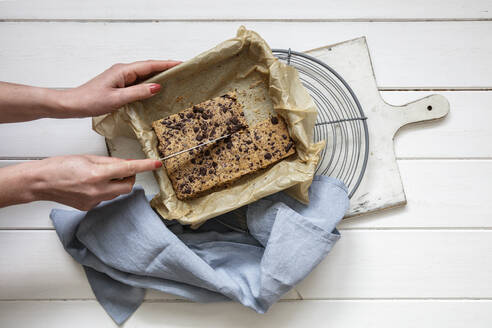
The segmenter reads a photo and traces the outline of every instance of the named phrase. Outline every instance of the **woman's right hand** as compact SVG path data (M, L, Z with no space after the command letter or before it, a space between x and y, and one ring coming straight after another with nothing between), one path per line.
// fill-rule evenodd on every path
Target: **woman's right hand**
M141 172L154 170L162 166L162 162L150 159L138 160L127 160L110 157L87 155L77 155L75 156L65 156L48 158L43 160L25 163L17 166L27 165L25 172L29 175L31 183L30 190L32 200L46 200L58 202L82 210L88 210L94 207L102 201L113 199L122 194L130 193L135 182L135 175Z

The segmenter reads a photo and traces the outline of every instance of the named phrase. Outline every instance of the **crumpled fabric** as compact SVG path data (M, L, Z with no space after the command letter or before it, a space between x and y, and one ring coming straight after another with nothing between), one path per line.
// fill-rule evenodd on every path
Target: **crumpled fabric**
M135 187L131 193L103 203L88 212L69 210L53 209L50 215L58 235L66 251L83 266L92 289L98 301L117 324L121 324L136 311L144 299L146 289L150 288L198 302L236 301L262 314L284 294L308 275L329 252L340 236L336 226L348 209L349 202L346 187L337 179L316 175L309 191L310 205L304 205L282 192L271 195L243 208L249 233L231 230L218 221L233 227L238 215L229 213L207 222L196 231L176 223L165 224L150 206L142 187Z

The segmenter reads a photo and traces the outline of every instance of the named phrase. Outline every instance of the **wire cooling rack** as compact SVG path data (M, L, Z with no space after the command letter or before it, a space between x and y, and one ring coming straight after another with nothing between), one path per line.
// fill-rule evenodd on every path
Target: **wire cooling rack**
M326 140L326 146L320 154L320 161L315 174L333 176L344 182L349 191L349 197L351 198L361 183L367 165L369 150L369 138L367 122L367 118L354 92L343 78L333 69L323 62L311 56L296 51L280 49L272 49L273 54L280 60L297 69L300 80L311 96L318 109L318 116L315 124L314 135L315 141ZM214 219L228 228L241 232L248 232L245 206L233 211L226 216L220 216Z
M273 54L280 60L297 69L301 82L310 94L318 109L318 115L314 131L314 141L326 140L326 146L320 154L320 162L315 174L335 177L344 182L349 191L349 197L353 196L360 184L366 169L369 151L369 137L367 123L367 118L354 92L343 78L333 69L325 63L309 55L289 49L272 49Z

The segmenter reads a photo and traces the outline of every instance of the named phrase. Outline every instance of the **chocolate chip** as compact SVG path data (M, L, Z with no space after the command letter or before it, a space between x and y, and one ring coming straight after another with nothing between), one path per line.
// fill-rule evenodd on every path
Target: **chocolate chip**
M233 97L228 94L225 94L220 97L222 98L230 99L234 101L237 99Z
M293 146L293 142L289 142L285 148L285 151L288 152Z
M204 156L209 156L210 155L210 151L208 150L209 149L205 150L204 154L206 155Z
M204 110L202 107L194 106L193 107L193 113L202 113Z
M215 162L212 162L212 166L215 168L219 165Z
M194 182L194 178L191 174L188 178L188 179L191 183Z
M210 174L214 174L216 172L212 169L211 169L207 172Z
M204 124L200 124L202 125L200 126L203 131L206 131L208 127L206 122L202 123Z
M203 138L204 137L200 134L198 134L195 139L198 141L201 141Z
M192 164L196 164L196 160L197 159L193 158L190 160Z
M230 141L228 141L226 145L227 148L230 149L232 148L232 142Z
M216 127L220 126L219 125L218 122L215 122L214 125Z
M180 113L178 114L181 119L185 118L184 117L184 114L182 113Z
M240 116L244 116L244 112L242 112L241 111Z
M199 131L199 128L198 127L194 127L193 130L195 133Z
M282 137L284 140L288 138L287 137L284 133L284 135L282 135Z
M230 120L231 123L235 125L236 125L240 122L239 121L237 117L232 117Z
M245 141L248 145L252 143L252 140L248 139Z
M191 112L190 112L186 114L186 117L189 118L194 118L194 114Z
M206 168L202 167L201 167L199 171L200 175L205 176L207 172Z
M203 112L202 115L202 119L208 120L210 117L207 113Z
M270 160L272 157L273 156L269 153L266 153L264 156L265 159Z
M188 187L184 189L183 192L183 193L187 194L191 194L191 190L190 187Z

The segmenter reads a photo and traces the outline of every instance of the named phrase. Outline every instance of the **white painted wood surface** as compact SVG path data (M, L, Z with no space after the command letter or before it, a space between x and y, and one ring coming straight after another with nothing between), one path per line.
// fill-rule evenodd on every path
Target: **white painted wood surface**
M487 229L492 228L491 209L485 204L492 204L492 195L489 191L492 174L492 161L488 160L399 160L398 162L408 201L407 205L401 208L384 211L378 214L347 219L340 224L341 229L403 229L470 228ZM37 202L32 204L18 205L0 209L0 229L52 229L52 225L48 216L51 208L68 208L62 205L50 202ZM137 176L137 184L144 185L149 185L148 181L154 179L150 173ZM6 165L12 165L20 161L0 161L0 167Z
M147 0L139 1L137 6L132 0L111 0L107 1L89 0L84 1L70 0L61 1L57 0L26 0L22 1L0 1L0 19L93 19L152 20L230 20L253 19L273 20L286 19L308 20L373 19L391 20L398 19L484 19L492 17L489 1L485 0L468 1L464 0L450 0L444 5L438 1L415 0L411 2L403 0L381 0L373 4L363 0L333 0L328 2L323 0L311 0L303 1L301 5L297 0L250 0L247 4L239 0L231 0L226 3L220 0L198 1L191 0L171 1Z
M261 315L233 303L204 304L145 302L137 312L123 327L127 328L156 327L162 328L171 327L198 327L225 328L236 327L243 328L256 327L260 328L283 327L302 327L325 328L340 322L342 327L360 327L373 328L388 327L411 328L433 328L437 327L460 328L467 326L478 328L488 328L492 319L491 310L492 300L469 300L463 301L447 300L305 300L303 301L282 301L274 305L267 314ZM96 301L78 301L26 301L0 302L0 324L4 327L67 327L68 322L71 328L102 327L116 327Z
M114 63L138 60L144 58L156 58L189 59L220 42L233 36L241 24L260 33L271 46L277 48L290 48L302 51L363 36L367 36L379 87L387 88L421 88L438 87L455 88L492 87L492 66L488 63L492 55L492 21L399 22L285 22L228 21L224 22L142 22L131 24L127 22L71 22L3 22L0 35L0 55L2 59L0 74L3 80L55 87L67 87L82 84Z
M465 298L490 299L492 294L492 285L490 279L492 272L492 257L486 254L492 254L492 232L488 230L479 230L455 229L451 231L391 229L393 230L341 230L343 237L330 254L305 280L296 287L302 299L399 299L416 298L457 299ZM0 247L11 251L0 253L0 300L8 300L93 299L92 293L81 268L71 258L68 254L60 250L61 246L55 231L0 231ZM172 299L177 297L152 292L148 298L153 299ZM292 293L286 297L297 298L297 294ZM480 270L476 269L480 262Z
M395 151L398 159L429 158L433 159L442 158L492 158L492 143L483 143L484 139L488 140L492 139L492 130L488 122L492 122L492 92L484 91L384 91L380 93L384 100L395 105L402 105L414 100L435 93L441 94L449 100L453 109L446 119L435 122L406 126L399 130L395 138ZM0 143L0 158L44 157L57 155L83 153L106 154L106 148L103 137L90 130L90 119L56 120L45 119L27 123L15 124L5 124L0 127L0 139L10 141Z
M340 225L343 237L330 256L298 287L299 293L292 293L263 316L234 304L196 304L184 302L159 293L150 293L147 301L127 323L125 327L180 326L247 326L436 327L489 327L491 322L491 242L492 202L489 184L492 179L492 131L489 127L492 117L492 73L490 63L492 55L492 5L489 0L415 1L308 1L299 6L297 2L261 2L266 10L259 10L256 0L238 10L218 0L189 4L189 0L164 4L160 1L147 0L138 3L127 1L0 1L0 80L54 87L68 87L82 83L115 62L155 58L187 59L232 35L240 24L259 31L273 47L308 49L361 36L367 36L378 84L386 101L397 106L433 93L442 93L450 102L452 110L448 118L441 122L403 128L396 136L395 149L408 201L407 206L375 215L347 220ZM18 206L0 210L0 327L48 326L52 327L81 326L114 327L113 323L96 302L79 268L61 248L47 216L52 204L46 202ZM104 141L88 129L88 120L57 121L42 120L37 122L0 126L0 165L13 164L17 160L71 153L105 153Z

